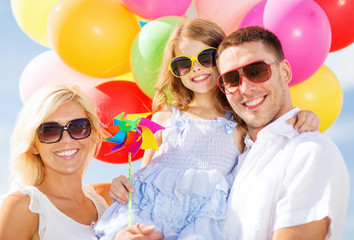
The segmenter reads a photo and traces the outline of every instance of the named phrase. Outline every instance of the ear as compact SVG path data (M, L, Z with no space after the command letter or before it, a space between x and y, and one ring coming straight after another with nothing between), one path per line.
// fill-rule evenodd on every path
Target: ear
M39 154L39 152L37 148L35 147L37 146L33 146L31 149L32 154L37 155Z
M280 63L281 65L281 75L284 82L285 83L288 85L290 82L292 78L292 73L290 63L285 59Z

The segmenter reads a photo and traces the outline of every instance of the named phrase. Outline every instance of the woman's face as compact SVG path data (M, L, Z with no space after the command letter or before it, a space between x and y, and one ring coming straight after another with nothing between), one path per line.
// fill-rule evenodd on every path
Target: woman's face
M81 176L84 169L85 162L93 156L88 156L94 140L90 136L84 139L78 140L71 138L67 131L63 131L61 140L55 143L51 143L49 144L40 142L36 134L35 145L32 151L35 154L39 154L42 160L47 175L53 172L66 175L77 174ZM87 117L82 107L78 104L74 102L69 102L59 107L51 116L47 118L44 122L56 122L63 126L66 126L68 122L74 119L83 118Z
M194 60L192 68L189 74L180 78L184 86L189 89L195 93L206 93L212 91L214 91L217 86L217 82L219 74L217 68L204 68L198 64L199 63ZM176 56L187 56L191 58L195 57L203 50L210 47L202 42L195 40L184 38L177 44L176 52Z

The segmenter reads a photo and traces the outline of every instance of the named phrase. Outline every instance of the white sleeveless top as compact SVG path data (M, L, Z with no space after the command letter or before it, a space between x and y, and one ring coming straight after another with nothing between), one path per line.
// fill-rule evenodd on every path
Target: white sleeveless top
M74 240L83 239L87 240L94 239L99 239L95 236L94 231L95 221L90 225L85 225L77 222L59 211L45 195L34 186L27 186L20 190L22 194L30 195L30 202L29 209L31 212L39 214L39 224L38 233L41 240ZM98 213L98 219L101 217L104 211L108 206L104 198L97 194L92 186L84 184L83 187L84 194L94 203Z

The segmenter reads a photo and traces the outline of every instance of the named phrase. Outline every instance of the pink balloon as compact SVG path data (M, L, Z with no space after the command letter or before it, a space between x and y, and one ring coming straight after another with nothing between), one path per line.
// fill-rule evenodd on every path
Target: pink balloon
M241 27L254 26L258 26L263 27L263 16L265 5L267 1L268 0L262 0L262 1L258 3L251 9L250 10L243 19L240 25L240 29Z
M160 17L169 16L180 16L184 15L191 4L192 0L177 0L179 1L173 0L120 0L129 10L133 12L137 15L143 18L148 19L155 19Z
M26 102L29 97L42 86L50 84L57 84L78 85L85 92L99 84L111 79L100 79L88 76L80 73L72 69L62 62L58 55L56 54L54 50L49 50L40 54L30 61L24 69L20 78L19 89L20 97L23 103Z
M220 1L212 0L195 0L195 4L196 8L197 16L201 18L210 20L216 23L224 30L226 34L230 34L238 28L242 20L252 7L262 0L218 0Z
M329 21L325 13L319 5L313 1L303 0L268 0L265 6L263 18L264 27L275 33L279 38L283 47L285 58L289 61L292 68L293 76L289 86L293 86L304 81L313 75L323 64L329 52L331 44L331 30Z

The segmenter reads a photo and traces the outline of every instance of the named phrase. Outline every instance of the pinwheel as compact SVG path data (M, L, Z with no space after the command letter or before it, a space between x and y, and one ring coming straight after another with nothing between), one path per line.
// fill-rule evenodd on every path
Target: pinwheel
M153 133L166 128L146 118L151 113L133 114L127 114L126 117L124 112L123 112L117 116L113 119L113 125L108 127L103 126L106 131L112 135L112 137L105 138L100 140L111 142L116 144L108 154L118 151L125 147L128 152L129 176L129 180L131 183L131 156L136 154L139 149L150 149L152 148L158 150L157 143ZM131 194L129 191L129 226L132 226L132 207Z

